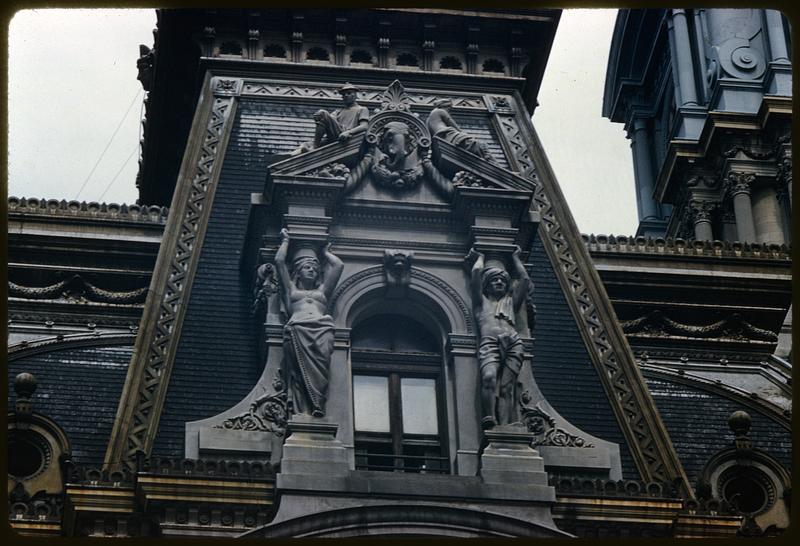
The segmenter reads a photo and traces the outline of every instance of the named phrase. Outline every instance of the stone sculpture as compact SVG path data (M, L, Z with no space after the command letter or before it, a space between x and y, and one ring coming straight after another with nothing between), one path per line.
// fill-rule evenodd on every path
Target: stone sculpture
M498 163L485 144L476 138L464 132L451 116L450 109L453 104L452 99L440 99L434 102L434 108L429 115L427 119L427 126L431 135L439 137L456 146L474 154L493 164Z
M411 265L414 255L413 251L408 251L396 249L386 249L384 252L384 274L387 285L390 289L405 288L409 286L411 277Z
M483 412L481 424L486 430L497 425L506 425L518 422L519 404L518 377L523 364L524 349L522 340L516 328L515 316L527 299L530 279L520 259L521 248L517 247L511 255L516 277L512 279L500 261L492 260L486 265L484 255L473 248L466 258L468 262L475 259L471 272L471 281L474 312L478 323L480 337L478 353L481 382L481 397Z
M418 151L418 140L407 124L400 121L390 121L381 130L372 171L373 176L380 185L391 188L406 189L416 186L424 178L424 170Z
M343 108L330 112L321 109L314 113L313 118L316 123L314 141L304 143L291 154L295 155L312 150L335 141L343 141L353 134L365 130L370 117L368 108L358 104L357 99L358 88L350 83L347 83L339 89L344 104Z
M304 245L294 252L291 275L286 264L290 238L288 230L284 228L281 233L283 239L275 257L275 264L282 291L283 303L289 317L284 328L284 372L288 378L288 406L290 412L320 417L325 416L325 406L328 387L330 361L334 345L334 329L332 317L326 313L327 303L343 271L343 262L330 251L330 244L326 245L322 253L324 268L322 272L320 261L313 249Z

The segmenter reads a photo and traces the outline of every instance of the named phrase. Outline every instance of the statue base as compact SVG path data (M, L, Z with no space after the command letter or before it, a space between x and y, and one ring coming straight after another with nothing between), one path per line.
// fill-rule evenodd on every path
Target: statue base
M305 415L294 415L289 420L287 424L288 435L283 446L280 475L294 474L307 475L311 474L338 475L345 475L350 469L348 454L342 442L335 439L339 424L327 422Z
M485 483L508 484L524 484L547 486L548 476L544 469L544 461L537 451L530 446L536 436L528 431L524 426L505 425L495 427L484 432L485 446L481 455L481 468L479 473Z

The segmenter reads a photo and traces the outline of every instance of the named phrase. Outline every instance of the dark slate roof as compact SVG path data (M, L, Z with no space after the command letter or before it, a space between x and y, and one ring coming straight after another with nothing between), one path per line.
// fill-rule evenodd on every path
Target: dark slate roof
M73 462L98 466L103 460L117 409L133 348L129 346L76 347L54 350L26 356L11 360L8 364L9 392L9 408L13 407L15 396L13 389L14 378L21 372L30 372L37 378L38 386L33 398L35 411L51 418L63 428L71 443Z
M530 257L534 265L531 277L535 286L534 300L537 310L533 364L533 375L540 389L551 405L566 419L586 432L602 439L620 444L620 453L624 479L640 479L630 452L590 357L578 332L576 324L553 271L548 257L538 237Z
M266 157L268 153L279 153L286 148L275 148L281 140L263 142L262 138L270 125L264 120L267 113L276 114L264 107L266 103L255 101L242 101L238 109L215 196L213 206L184 321L170 381L152 453L161 456L182 456L184 452L184 423L213 416L239 402L255 384L263 368L257 357L257 330L250 315L251 298L250 287L240 275L240 255L244 240L250 207L250 194L263 191L267 166ZM314 109L308 111L309 118Z
M790 432L765 415L717 394L662 379L647 378L649 388L691 483L695 484L707 460L719 450L730 447L733 441L733 434L727 424L729 415L736 410L744 410L753 417L750 436L755 447L767 451L790 471L792 438Z

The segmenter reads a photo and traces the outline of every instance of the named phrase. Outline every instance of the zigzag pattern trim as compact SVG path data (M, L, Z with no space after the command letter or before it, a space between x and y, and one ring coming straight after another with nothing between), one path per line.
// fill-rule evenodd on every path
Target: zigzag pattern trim
M637 380L628 368L620 364L620 359L609 340L609 335L588 287L579 263L574 254L545 184L537 183L534 190L534 202L541 216L539 231L544 245L551 257L556 275L561 277L567 288L564 295L571 299L580 316L575 318L582 322L592 344L587 348L595 354L604 387L610 396L610 400L616 407L619 422L630 442L635 461L644 479L669 482L679 478L685 480L677 461L667 462L665 453L659 447L654 435L663 435L653 430L641 401L631 386ZM498 121L502 134L506 139L521 174L529 179L538 180L534 162L521 129L515 117L497 113Z
M171 363L179 338L175 333L188 302L188 288L191 276L199 259L201 240L211 209L210 202L217 181L214 174L223 142L228 131L235 99L231 96L211 97L213 101L203 137L191 186L186 193L186 199L175 212L181 215L173 235L176 241L169 263L169 268L159 302L147 302L147 309L157 307L152 328L143 327L148 316L142 318L142 332L150 337L137 346L134 359L140 351L145 354L143 363L132 362L131 367L142 366L129 387L136 392L128 392L123 404L130 403L132 415L118 415L116 435L112 438L107 457L109 464L122 464L132 470L138 452L149 453L157 424L161 405L168 386Z

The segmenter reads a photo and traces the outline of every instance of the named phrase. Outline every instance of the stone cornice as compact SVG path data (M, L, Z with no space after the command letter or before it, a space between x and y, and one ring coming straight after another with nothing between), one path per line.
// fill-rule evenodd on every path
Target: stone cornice
M38 339L33 341L22 341L8 347L8 360L15 360L35 354L70 348L106 346L122 346L132 345L136 338L136 333L106 333L94 332L60 335Z
M9 219L25 216L33 216L45 218L49 220L54 219L96 220L104 222L127 222L140 224L165 225L169 210L167 207L126 204L70 201L53 199L21 198L10 196L8 200L8 209Z
M754 260L767 260L779 262L791 263L791 249L786 245L735 242L714 240L715 241L686 240L679 238L661 238L586 234L582 234L583 242L592 254L610 254L614 253L630 255L671 256L683 259L716 258L730 258Z

